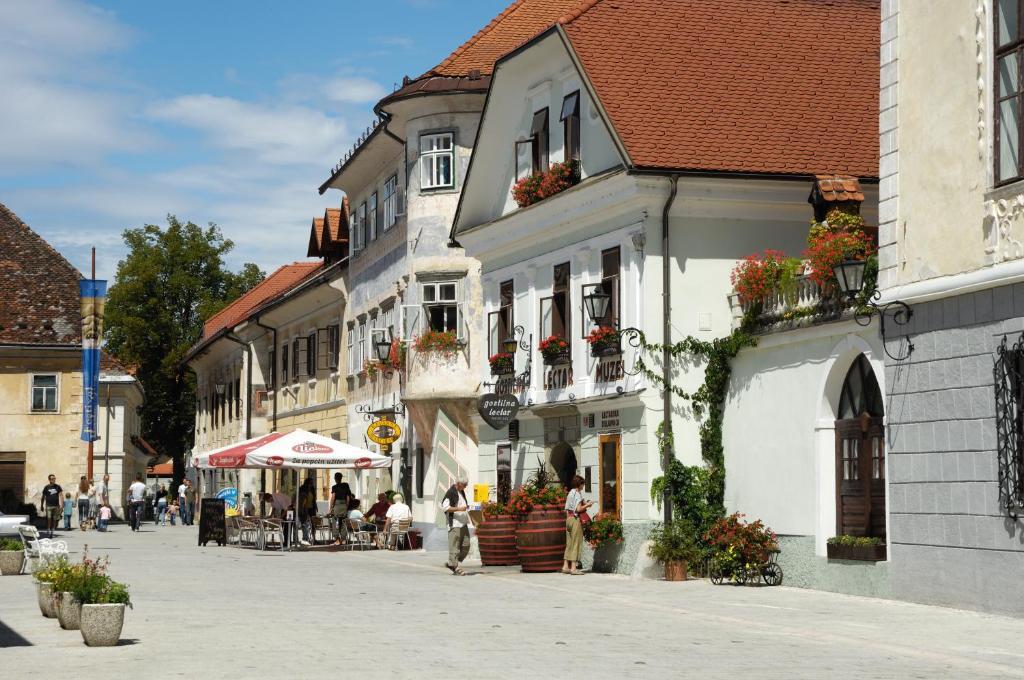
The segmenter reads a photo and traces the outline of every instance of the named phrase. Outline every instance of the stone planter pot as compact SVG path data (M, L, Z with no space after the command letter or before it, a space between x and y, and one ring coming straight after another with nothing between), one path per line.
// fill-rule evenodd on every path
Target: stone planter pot
M887 545L866 545L862 546L850 545L841 545L827 544L827 559L835 559L865 561L884 561L887 557Z
M594 550L593 565L593 571L597 573L615 573L617 569L619 560L623 551L623 544L615 542L600 545Z
M56 618L55 602L51 584L37 582L37 599L40 610L43 616L47 618Z
M125 604L88 604L81 606L80 628L83 639L88 646L114 646L118 643L124 622Z
M9 551L5 550L0 552L0 574L5 575L17 575L21 574L24 557L24 552L20 550L14 551Z
M687 580L688 563L685 561L675 561L665 563L665 581L683 581Z
M57 617L61 627L66 630L77 630L80 626L80 620L82 605L72 593L66 592L63 592L54 594Z

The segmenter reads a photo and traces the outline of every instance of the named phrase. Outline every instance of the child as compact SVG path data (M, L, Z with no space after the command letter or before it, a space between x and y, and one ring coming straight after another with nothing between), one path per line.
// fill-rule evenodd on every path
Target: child
M105 503L99 508L98 519L98 530L105 532L107 531L108 523L112 515L112 511L109 505Z
M175 520L179 512L178 501L174 499L170 505L167 512L170 520L170 524L174 526L176 522Z
M74 503L72 500L70 492L66 492L63 504L64 531L70 531L71 527L71 519Z

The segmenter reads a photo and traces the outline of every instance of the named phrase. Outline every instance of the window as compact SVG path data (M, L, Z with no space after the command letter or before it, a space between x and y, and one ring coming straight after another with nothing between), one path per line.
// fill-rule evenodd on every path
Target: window
M230 380L227 385L227 397L226 402L227 418L227 422L233 422L234 418L234 409L232 409L234 392L234 385Z
M499 306L498 311L491 314L489 324L490 332L488 354L492 355L499 352L504 352L502 345L504 340L513 336L514 326L513 306L514 302L514 282L510 280L501 283L499 289Z
M564 156L564 161L580 159L580 94L578 90L564 97L561 112L561 120L563 124Z
M569 304L570 292L569 288L570 276L570 263L564 263L555 266L553 270L553 289L551 334L567 338L567 330L570 326L570 309Z
M533 146L533 139L516 142L515 149L516 171L516 181L520 180L532 174L533 170L532 154Z
M293 378L294 381L298 381L299 375L301 369L300 356L300 341L298 337L292 340L292 356Z
M270 376L271 382L273 387L276 388L276 376L273 374L276 370L276 362L275 349L272 345L268 350L268 364L271 375Z
M383 196L383 229L386 231L396 223L399 211L398 200L398 181L397 174L392 176L384 183Z
M498 444L496 452L496 469L497 477L496 484L498 500L499 503L507 503L510 494L512 483L512 455L511 444Z
M358 328L357 370L361 372L368 357L366 342L366 321L360 321Z
M430 330L435 331L459 331L459 306L457 296L458 282L421 283L421 299L423 304L426 320Z
M367 235L368 237L366 211L366 202L360 204L357 210L357 220L359 227L360 248L365 248L368 242Z
M234 385L236 418L241 418L241 411L242 401L240 387L240 378L236 378Z
M339 365L340 345L340 324L333 324L328 327L328 360L327 358L328 368L333 370L337 369Z
M378 213L377 193L375 191L369 198L367 202L367 230L369 243L376 240L378 223L377 219Z
M532 172L539 172L547 170L549 165L549 142L548 109L546 107L534 113L530 130L532 145Z
M58 410L57 389L57 377L54 373L47 375L32 375L31 398L31 412L55 412Z
M452 133L440 133L420 136L420 155L421 189L425 190L441 188L449 188L454 186L453 175L453 160L454 154Z
M351 323L348 327L347 340L347 364L348 374L352 375L357 372L356 363L356 358L354 349L355 326Z
M286 384L289 379L289 353L288 344L284 343L282 346L281 355L281 378L282 384Z
M312 378L316 376L317 337L315 331L311 331L306 338L306 375Z
M615 327L620 319L620 283L621 279L620 275L621 259L619 246L602 251L602 290L611 296L607 316L597 325Z
M995 176L998 184L1021 177L1023 173L1020 154L1020 141L1022 126L1022 106L1024 102L1024 88L1021 81L1022 54L1024 50L1021 26L1024 0L996 0L994 4L996 80L995 97Z

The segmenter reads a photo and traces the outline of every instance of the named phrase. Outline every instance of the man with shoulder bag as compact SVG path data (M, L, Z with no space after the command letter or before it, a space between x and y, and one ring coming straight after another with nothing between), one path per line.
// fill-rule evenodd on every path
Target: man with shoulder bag
M468 485L468 480L461 476L448 490L442 503L442 510L446 516L448 528L448 537L449 557L446 566L456 575L466 575L459 565L468 555L470 549L469 518L468 514L469 504L464 492Z

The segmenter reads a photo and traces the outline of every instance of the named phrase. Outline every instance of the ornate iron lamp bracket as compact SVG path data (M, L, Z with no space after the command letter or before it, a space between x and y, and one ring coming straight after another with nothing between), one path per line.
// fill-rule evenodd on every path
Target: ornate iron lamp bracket
M864 305L858 307L854 314L854 318L859 325L866 326L870 324L873 315L878 314L880 321L880 332L884 351L893 361L903 361L909 358L915 347L908 337L906 351L899 356L893 355L889 350L886 344L886 321L887 315L898 326L902 326L908 323L913 316L913 310L907 303L898 300L879 305L877 301L881 299L881 290L876 290Z

